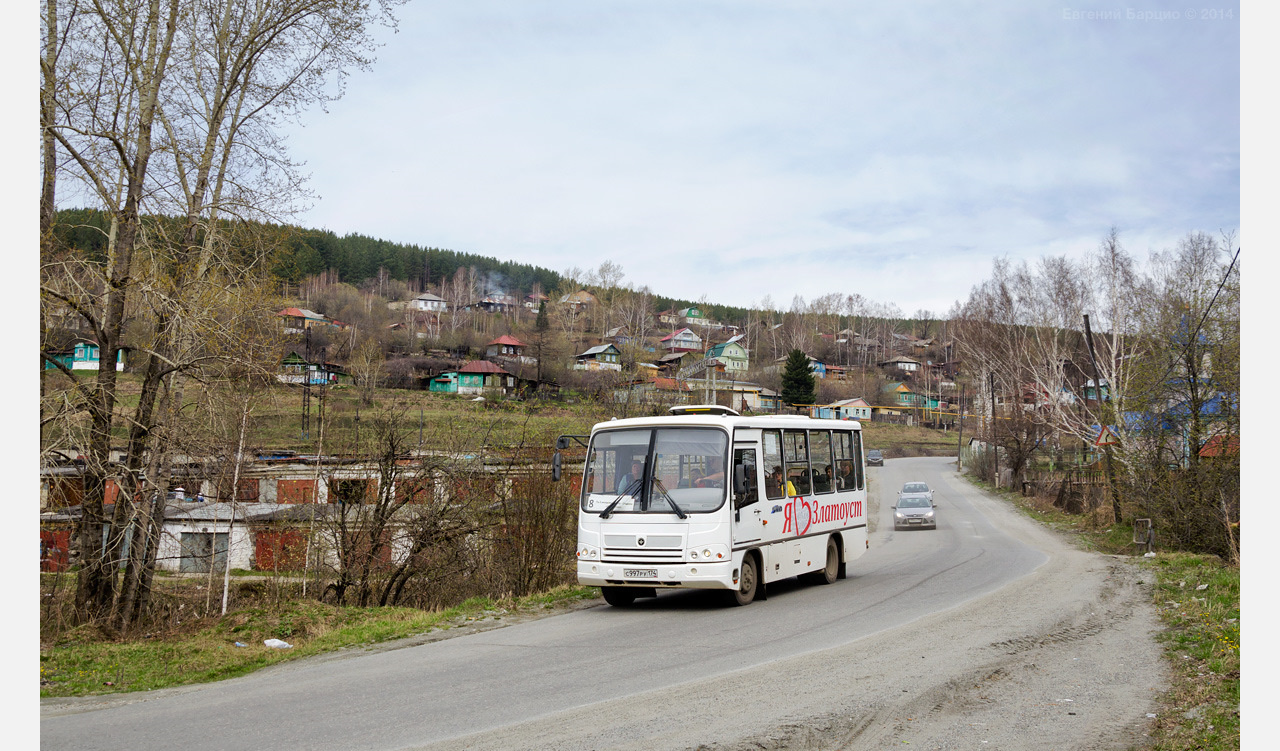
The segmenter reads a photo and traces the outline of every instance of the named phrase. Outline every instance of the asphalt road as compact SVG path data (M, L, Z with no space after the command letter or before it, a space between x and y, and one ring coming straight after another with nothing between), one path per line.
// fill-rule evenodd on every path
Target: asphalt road
M871 549L849 567L849 578L824 587L789 581L770 586L768 600L730 609L705 592L675 591L622 610L605 605L423 645L337 659L306 661L215 684L130 697L129 703L42 703L41 746L48 749L158 751L212 749L387 749L429 747L627 747L680 748L729 743L767 727L795 720L806 711L783 695L774 696L739 719L693 725L672 736L668 726L733 712L733 696L770 694L770 665L787 671L792 687L812 684L819 693L825 679L816 674L808 684L792 674L800 656L821 655L988 595L1033 572L1050 558L1039 547L1005 531L993 516L991 502L954 474L954 459L897 459L869 471L879 502L871 502ZM890 506L896 490L907 480L923 480L935 489L939 529L893 531Z

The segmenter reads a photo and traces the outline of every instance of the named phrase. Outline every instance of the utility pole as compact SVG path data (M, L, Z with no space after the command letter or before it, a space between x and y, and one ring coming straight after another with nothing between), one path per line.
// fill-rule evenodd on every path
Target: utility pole
M1093 370L1095 387L1099 400L1101 429L1106 430L1106 419L1109 411L1103 407L1103 396L1095 349L1088 315L1086 313L1083 318L1088 349ZM1107 475L1115 520L1118 525L1123 522L1122 514L1116 482L1112 448L1108 443L1104 448Z
M993 453L994 469L994 483L997 488L999 487L998 456L998 447L996 443L996 403L994 379L994 372L989 370L989 380L991 411L990 436L990 442Z
M311 377L311 330L304 321L305 337L304 363L302 367L303 379L302 420L302 438L305 442L309 437L310 421Z
M964 412L965 400L965 388L962 386L959 408L959 424L958 437L957 460L957 470L962 470L963 431Z

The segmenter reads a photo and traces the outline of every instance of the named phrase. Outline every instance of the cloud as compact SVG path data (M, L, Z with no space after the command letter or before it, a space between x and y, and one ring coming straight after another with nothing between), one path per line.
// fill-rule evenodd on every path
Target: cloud
M1093 246L1112 224L1141 237L1175 237L1191 229L1217 230L1239 224L1238 25L1073 22L1058 9L958 4L700 2L412 3L372 72L353 76L349 95L294 136L295 152L307 160L321 201L304 219L318 226L561 268L621 262L630 282L669 295L743 305L771 293L774 301L844 290L913 309L944 310L988 272L991 257Z

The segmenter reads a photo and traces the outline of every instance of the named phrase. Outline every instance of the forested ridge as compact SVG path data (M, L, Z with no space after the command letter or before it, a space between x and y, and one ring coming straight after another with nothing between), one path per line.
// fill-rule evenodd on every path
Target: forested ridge
M380 268L387 278L403 281L419 289L425 289L453 275L460 268L474 267L480 275L502 287L492 292L530 291L536 283L546 290L557 288L561 274L541 267L446 249L394 242L354 233L340 236L331 231L287 225L258 225L259 236L273 236L277 246L271 272L282 281L295 283L330 270L338 274L338 281L355 284L378 276ZM60 242L93 256L105 257L110 215L90 208L58 211L54 232ZM151 216L145 220L155 226L180 224L181 218Z
M566 279L561 273L534 265L458 251L389 241L352 232L342 237L331 231L290 225L255 224L253 234L276 245L270 272L281 281L295 285L312 276L334 271L339 282L355 285L384 273L384 278L403 281L415 290L428 290L453 276L460 268L475 268L478 275L489 283L483 293L528 294L538 285L545 293L558 289ZM52 230L59 244L100 260L105 258L110 224L110 214L92 209L59 210ZM695 305L712 320L738 324L748 319L747 308L654 295L656 309L682 309ZM149 216L145 221L162 231L175 232L181 221L180 217ZM219 223L228 228L238 223L224 220ZM583 286L594 288L588 281Z

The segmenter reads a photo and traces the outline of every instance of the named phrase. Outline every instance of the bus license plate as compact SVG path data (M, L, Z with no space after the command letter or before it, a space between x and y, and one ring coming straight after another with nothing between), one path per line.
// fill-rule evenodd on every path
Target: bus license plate
M624 578L656 579L658 576L656 569L624 569Z

